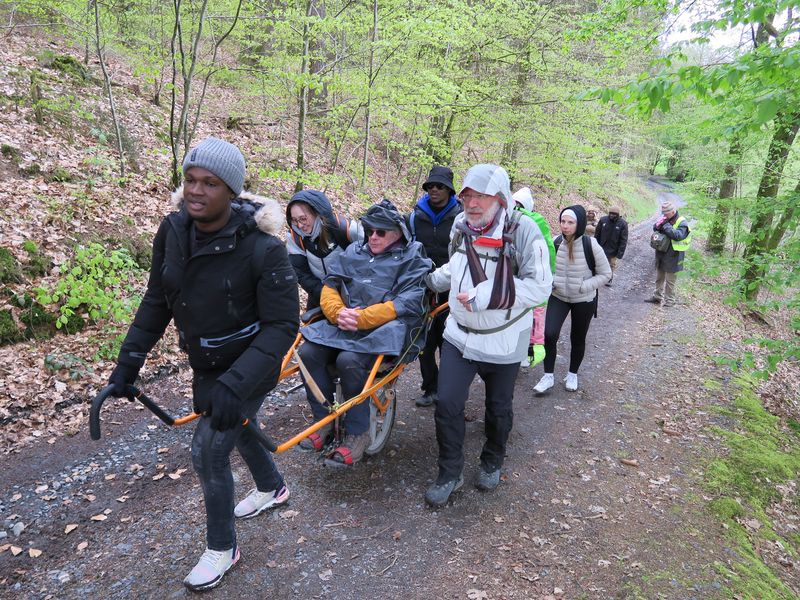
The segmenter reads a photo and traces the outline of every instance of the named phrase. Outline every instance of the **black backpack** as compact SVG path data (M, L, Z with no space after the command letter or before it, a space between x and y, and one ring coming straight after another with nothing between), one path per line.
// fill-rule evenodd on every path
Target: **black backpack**
M585 235L581 236L583 246L584 256L593 276L596 275L596 265L592 247L591 238ZM563 235L558 235L553 241L554 246L557 254L560 245L563 240ZM596 294L594 300L594 316L596 319L598 312L599 290L596 290Z

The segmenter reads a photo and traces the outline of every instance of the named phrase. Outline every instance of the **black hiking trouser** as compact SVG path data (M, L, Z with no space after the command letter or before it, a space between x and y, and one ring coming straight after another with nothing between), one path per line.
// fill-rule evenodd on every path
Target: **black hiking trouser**
M515 382L520 366L518 361L511 364L496 364L465 359L457 348L445 340L442 346L438 398L435 409L436 432L439 451L437 485L459 478L462 472L464 463L463 449L465 434L465 407L471 383L477 374L485 383L485 402L484 429L486 438L480 457L481 466L484 471L491 472L502 467L505 456L507 440L513 425L513 397Z
M443 342L443 337L448 311L444 310L433 318L427 336L425 345L423 350L419 357L420 369L422 379L421 388L424 394L436 393L438 390L438 379L439 371L436 361L436 351L439 350L441 359L441 350Z
M577 374L585 353L586 338L595 310L595 301L575 303L568 303L552 295L548 301L545 320L545 349L546 353L543 365L545 373L553 373L557 354L557 344L563 324L567 315L571 313L570 352L569 372Z
M219 551L229 550L235 546L236 540L234 521L234 485L230 462L230 454L235 446L253 476L258 491L266 492L279 489L284 482L273 461L271 455L241 423L226 431L216 431L210 427L211 418L203 416L199 420L193 436L191 452L193 465L201 484L206 510L208 548ZM195 372L193 386L194 395L205 398L221 373L207 373ZM263 394L242 403L242 415L250 419L254 419L263 401Z
M347 351L306 341L300 347L299 353L310 375L329 403L333 404L335 387L332 375L328 370L329 365L335 365L341 384L343 400L348 400L360 394L376 361L376 355ZM344 415L343 422L347 435L360 435L369 430L370 420L370 401L366 400L349 409ZM303 376L308 401L316 422L328 416L331 412L316 400Z

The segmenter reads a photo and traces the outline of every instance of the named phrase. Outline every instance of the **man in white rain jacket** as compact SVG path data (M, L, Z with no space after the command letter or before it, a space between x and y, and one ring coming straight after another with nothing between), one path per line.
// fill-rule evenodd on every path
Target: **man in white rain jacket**
M476 374L485 382L485 441L480 458L480 471L475 485L485 492L498 487L507 441L513 422L513 391L521 360L527 356L532 320L532 308L548 300L552 284L549 250L540 230L532 220L515 216L508 174L498 165L484 164L474 166L466 174L459 196L465 211L455 220L451 233L450 261L429 275L426 281L430 289L439 293L449 289L450 315L447 319L441 356L439 395L435 412L436 432L439 449L438 478L425 494L425 501L432 507L444 506L453 492L463 485L463 445L465 433L464 410L470 386Z

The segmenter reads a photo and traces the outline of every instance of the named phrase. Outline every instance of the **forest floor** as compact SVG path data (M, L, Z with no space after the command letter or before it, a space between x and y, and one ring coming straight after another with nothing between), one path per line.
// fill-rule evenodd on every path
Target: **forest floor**
M387 449L348 471L329 470L298 448L275 457L293 495L286 506L237 525L242 560L210 597L411 598L521 599L544 598L728 598L738 555L722 523L707 511L702 469L722 447L712 428L730 426L730 419L718 410L732 395L730 371L711 360L716 353L738 351L723 314L714 321L682 280L679 291L685 300L672 309L645 304L654 278L652 251L647 244L649 222L631 228L630 246L610 288L602 288L598 316L591 328L578 393L567 393L559 381L566 373L568 331L563 332L556 368L558 385L547 395L535 398L532 391L542 368L520 370L515 393L515 419L500 487L491 494L473 488L483 436L482 384L474 383L467 410L466 483L447 507L433 512L423 504L423 493L436 474L436 447L432 409L414 407L420 381L416 368L409 369L398 384L398 417ZM204 548L204 515L201 492L192 472L189 449L192 426L170 430L135 406L118 400L105 408L103 440L91 443L86 431L33 444L4 458L0 502L7 539L22 553L0 552L0 596L33 598L172 598L190 595L180 583ZM275 439L287 439L310 418L303 393L286 394L287 384L270 396L260 416ZM183 412L185 383L172 374L144 386L175 412ZM246 467L234 458L237 498L252 486ZM798 592L796 568L790 561L785 580Z
M739 589L749 555L730 532L743 530L759 559L787 586L778 598L800 593L796 554L775 536L797 540L799 519L795 475L784 476L781 496L770 501L768 527L743 509L726 521L707 509L720 493L708 487L706 467L731 449L721 430L741 429L729 410L740 391L733 375L719 360L741 356L749 333L775 334L768 324L754 322L699 288L703 282L680 279L681 304L668 309L644 303L654 281L653 254L647 243L650 222L632 227L629 248L611 287L602 289L598 317L592 324L578 393L567 393L559 381L566 373L568 328L562 334L555 389L543 398L532 395L542 367L520 371L515 390L515 420L500 488L488 495L473 488L483 436L482 384L475 382L467 409L466 485L443 510L431 511L422 496L437 472L433 410L414 407L420 380L414 365L398 383L398 417L387 449L348 472L325 470L312 455L293 450L275 457L293 494L288 505L237 526L243 559L210 597L378 599L693 598L730 597ZM106 403L101 442L88 440L87 402L106 379L112 362L95 358L102 332L95 326L75 335L29 340L0 348L0 598L167 598L187 596L181 582L204 548L204 510L188 452L193 426L169 429L139 407L122 401ZM99 83L47 67L47 55L67 50L20 30L0 39L0 213L2 244L24 260L24 242L33 240L52 263L63 264L77 243L96 238L107 245L124 240L149 240L166 208L167 187L162 181L168 161L157 133L164 130L165 109L151 106L127 66L111 57L118 109L126 129L138 143L140 170L122 187L114 181L110 149L100 138L104 100ZM235 104L235 92L222 90L209 102L201 136L213 134L236 137L249 157L263 144L275 155L260 156L266 163L291 154L289 127L255 123L248 132L224 130L227 110ZM144 369L144 389L177 415L188 408L189 371L167 335ZM260 415L274 439L284 440L302 429L310 417L305 398L288 383L272 392ZM758 387L760 400L785 423L798 423L797 365L781 365L775 377ZM44 124L38 124L29 97L34 71L43 89ZM7 284L13 295L51 284L59 275L55 269L43 278ZM338 210L355 215L363 207L347 189L330 196ZM235 456L236 495L241 498L252 486L246 469ZM559 206L573 201L541 198L536 207L554 224ZM287 197L291 181L260 181L274 196ZM309 157L312 170L326 158L319 143ZM370 198L391 188L387 182L376 181ZM72 365L53 366L51 357L73 357ZM660 195L670 191L653 183Z

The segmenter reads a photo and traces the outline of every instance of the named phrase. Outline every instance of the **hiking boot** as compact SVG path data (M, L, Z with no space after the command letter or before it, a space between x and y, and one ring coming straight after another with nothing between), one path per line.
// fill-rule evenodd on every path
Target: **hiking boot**
M463 483L463 475L459 475L457 479L450 480L440 484L436 483L429 487L425 494L424 499L427 504L434 508L439 508L444 506L448 501L452 493L462 487Z
M554 373L545 373L539 381L534 388L534 392L538 395L543 394L554 386Z
M434 404L438 400L438 396L437 392L425 392L423 396L419 397L415 402L415 405L419 407L428 407Z
M659 304L661 303L661 299L654 296L644 300L644 302L649 303L655 304Z
M333 432L333 422L329 422L321 427L320 429L299 442L299 447L304 450L313 451L321 451L328 442Z
M492 471L486 471L482 466L475 486L480 490L485 491L492 491L500 484L500 467Z
M565 382L565 387L567 391L576 391L578 388L578 377L576 373L567 372L568 373L564 380Z
M351 466L360 461L363 457L364 453L370 442L370 435L368 431L358 435L354 435L350 434L346 435L341 445L335 448L331 456L324 461L325 466L340 467Z
M267 509L284 504L289 500L290 493L286 485L282 485L278 489L266 492L262 492L257 489L253 489L248 493L247 497L237 504L234 511L235 517L243 519L251 518L257 516Z
M234 566L240 560L240 553L237 546L232 549L224 551L216 551L207 548L196 565L183 581L184 585L191 591L201 591L210 589L216 587L221 581L226 572Z

